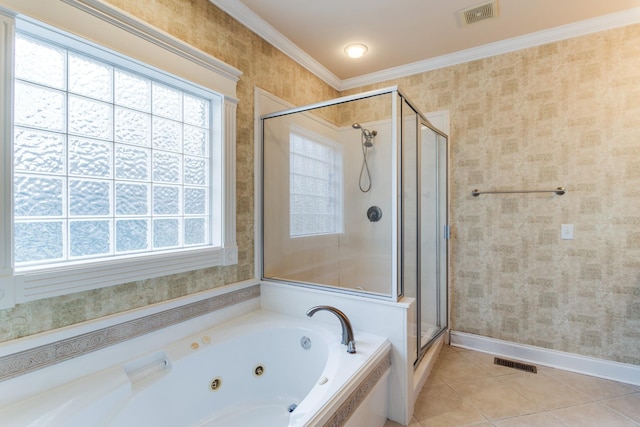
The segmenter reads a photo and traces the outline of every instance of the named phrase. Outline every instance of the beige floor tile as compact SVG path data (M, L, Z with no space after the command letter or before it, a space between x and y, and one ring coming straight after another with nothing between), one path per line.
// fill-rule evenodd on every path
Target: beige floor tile
M422 388L426 388L431 387L437 385L445 385L446 383L439 377L435 375L430 375Z
M459 353L450 353L444 354L437 361L431 374L438 377L448 384L455 382L481 378L485 378L491 376L488 372L476 363L471 361Z
M637 427L638 424L599 403L591 403L589 404L576 406L557 410L550 412L561 420L570 427Z
M440 352L438 358L438 360L441 360L446 359L451 356L455 356L459 354L461 352L459 351L452 350L450 349L445 351L444 346L443 348Z
M609 399L633 393L638 390L633 386L617 382L575 373L551 368L547 368L546 372L573 388L581 391L589 396L594 400L600 400Z
M541 373L537 374L522 372L498 378L503 382L545 410L552 410L592 402L593 400L588 395L570 387L561 381Z
M566 427L564 423L554 416L545 412L543 413L539 413L516 417L494 422L496 427Z
M542 366L538 366L538 374L525 373L509 368L493 365L493 355L444 345L436 364L417 401L411 427L461 426L486 427L537 427L573 426L624 427L629 426L640 427L640 387L619 383ZM389 421L384 427L399 427L396 423Z
M477 423L486 422L487 420L478 409L467 402L447 385L437 385L422 390L416 402L414 416L421 425L430 427L435 426L462 426Z
M630 418L640 424L640 393L637 393L601 402L604 405Z
M492 420L529 414L542 411L540 407L505 384L500 381L498 376L497 378L489 378L450 384L456 392L469 401L476 407L488 418Z
M385 424L384 423L384 427L406 427L401 424L395 422L391 420L387 420ZM414 416L411 421L411 422L408 427L422 427Z
M449 346L450 345L443 345L441 349L441 350L440 354L455 353L456 353L460 350L458 348Z

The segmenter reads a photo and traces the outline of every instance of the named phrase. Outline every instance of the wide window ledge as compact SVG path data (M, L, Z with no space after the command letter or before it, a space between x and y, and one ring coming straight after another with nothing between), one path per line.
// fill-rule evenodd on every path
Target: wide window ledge
M0 309L13 307L15 304L99 288L207 268L233 264L237 259L237 247L226 248L202 248L154 254L141 257L130 256L121 259L97 262L67 263L63 266L17 271L13 276L0 278Z

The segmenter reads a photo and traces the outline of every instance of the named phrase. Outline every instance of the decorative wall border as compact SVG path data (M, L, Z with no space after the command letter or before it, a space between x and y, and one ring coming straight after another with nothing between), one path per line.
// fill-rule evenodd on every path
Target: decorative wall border
M209 298L111 326L16 353L0 357L0 382L104 348L179 323L240 303L245 302L260 296L260 285L255 285L249 287Z
M368 375L348 397L331 417L322 427L343 427L349 419L355 412L386 372L391 366L391 351L388 351L387 355L378 363Z

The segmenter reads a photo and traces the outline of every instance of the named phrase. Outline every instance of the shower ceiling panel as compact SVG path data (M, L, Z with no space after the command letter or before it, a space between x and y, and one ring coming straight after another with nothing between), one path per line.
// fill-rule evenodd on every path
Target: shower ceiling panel
M639 15L639 11L631 9L640 7L640 0L617 0L613 1L593 0L498 0L499 17L464 26L458 15L461 10L485 4L487 0L332 0L310 1L272 0L209 0L239 19L236 11L248 10L252 15L240 20L256 30L264 21L340 79L347 79L425 60L447 54L592 18L623 11ZM354 42L364 43L370 48L365 56L357 60L346 57L343 47Z

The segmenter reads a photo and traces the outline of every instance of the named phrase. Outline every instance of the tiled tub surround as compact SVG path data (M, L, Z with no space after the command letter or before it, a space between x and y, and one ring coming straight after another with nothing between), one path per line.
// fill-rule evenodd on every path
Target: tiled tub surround
M270 426L382 426L385 421L391 345L385 338L358 332L358 353L347 354L336 330L316 320L296 318L263 310L254 310L249 313L156 349L136 352L137 340L129 340L130 358L123 363L95 366L93 372L54 388L47 388L26 399L18 399L0 407L0 419L15 427L32 425L73 427L89 425L98 418L104 425L125 427L150 423L156 426L233 426L266 424ZM311 341L309 349L302 345L303 336ZM67 361L69 369L76 361ZM10 379L2 385L12 386Z

